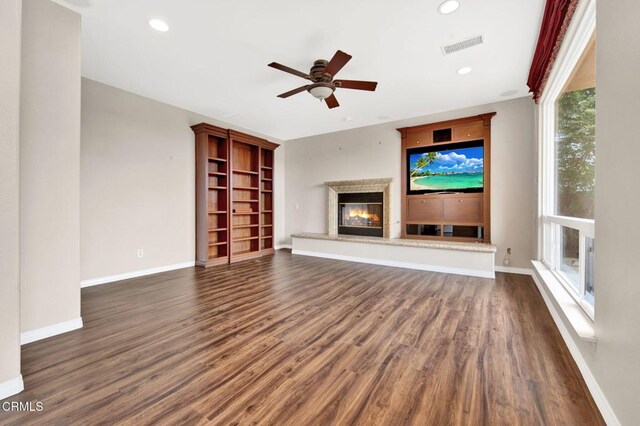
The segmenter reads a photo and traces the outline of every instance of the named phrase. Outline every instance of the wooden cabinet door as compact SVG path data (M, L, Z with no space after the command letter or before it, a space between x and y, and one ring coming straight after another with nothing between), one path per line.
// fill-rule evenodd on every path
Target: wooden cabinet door
M456 141L472 140L479 139L483 138L483 122L476 122L478 123L473 123L454 127L453 134L453 139Z
M442 219L442 200L435 198L409 198L407 204L407 221L412 222L437 223Z
M443 216L444 222L479 223L483 221L482 194L473 194L473 196L464 196L447 198L443 200Z
M408 132L406 139L406 148L408 149L430 145L432 144L432 132L428 131L422 131L420 132Z

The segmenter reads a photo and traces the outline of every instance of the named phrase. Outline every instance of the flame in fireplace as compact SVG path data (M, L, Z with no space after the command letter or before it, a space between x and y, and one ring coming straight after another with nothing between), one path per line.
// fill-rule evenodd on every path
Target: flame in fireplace
M378 215L373 213L370 213L366 210L362 209L350 208L348 213L350 218L354 218L359 217L365 219L370 219L374 222L379 222L380 220Z

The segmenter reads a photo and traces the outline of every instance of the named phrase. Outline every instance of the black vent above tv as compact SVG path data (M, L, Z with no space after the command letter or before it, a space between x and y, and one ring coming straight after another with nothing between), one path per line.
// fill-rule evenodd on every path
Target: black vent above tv
M451 127L446 129L433 130L433 142L435 143L448 142L452 141L452 131Z

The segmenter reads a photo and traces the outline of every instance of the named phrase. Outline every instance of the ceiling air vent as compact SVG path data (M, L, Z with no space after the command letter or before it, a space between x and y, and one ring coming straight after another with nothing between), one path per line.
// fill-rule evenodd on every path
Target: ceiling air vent
M483 43L483 35L480 35L467 39L448 45L442 47L443 55L448 55L458 51L479 45Z

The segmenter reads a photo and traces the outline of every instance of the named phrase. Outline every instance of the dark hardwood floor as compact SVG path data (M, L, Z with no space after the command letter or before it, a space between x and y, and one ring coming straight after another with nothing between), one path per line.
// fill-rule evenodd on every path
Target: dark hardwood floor
M43 401L44 412L0 413L0 424L261 424L320 425L331 424L442 425L446 424L575 425L604 424L530 276L499 274L496 280L449 275L298 256L280 250L275 256L206 270L189 268L82 290L83 329L22 347L26 391L8 401Z

